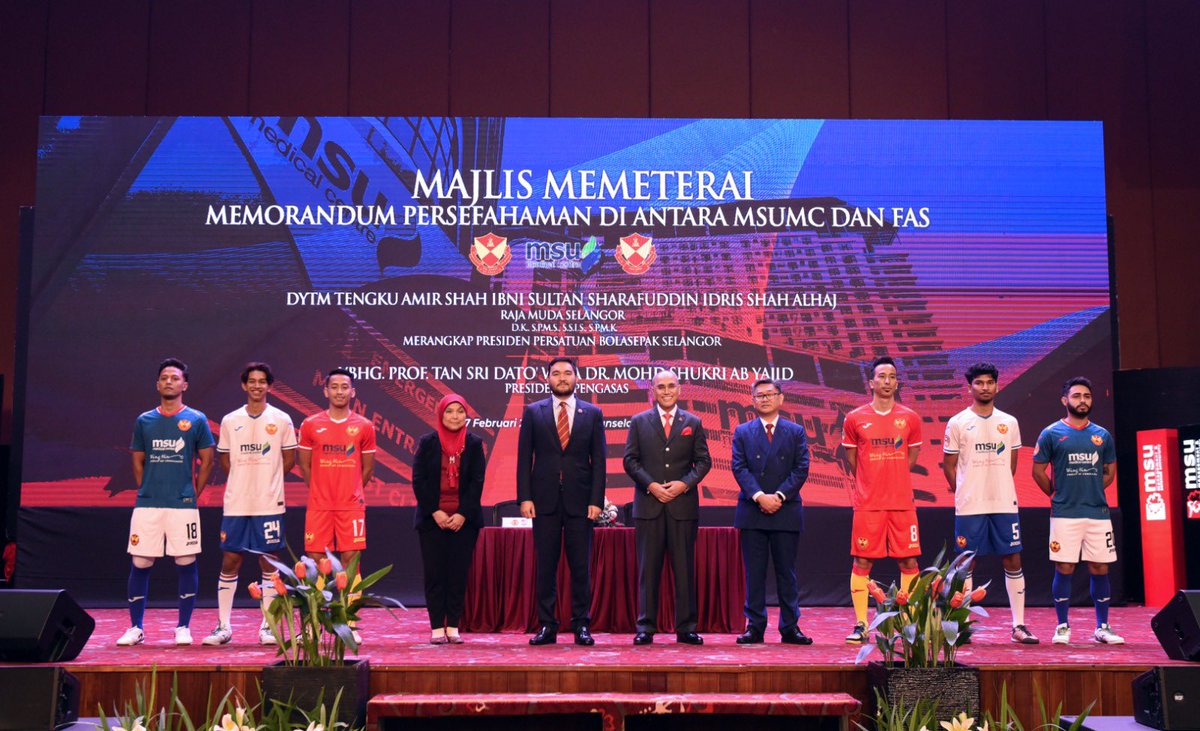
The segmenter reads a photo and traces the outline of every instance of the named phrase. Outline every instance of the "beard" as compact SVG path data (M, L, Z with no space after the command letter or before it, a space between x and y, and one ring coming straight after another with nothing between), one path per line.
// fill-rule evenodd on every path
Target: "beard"
M1068 403L1067 408L1069 414L1077 418L1087 418L1090 412L1090 406L1074 407Z

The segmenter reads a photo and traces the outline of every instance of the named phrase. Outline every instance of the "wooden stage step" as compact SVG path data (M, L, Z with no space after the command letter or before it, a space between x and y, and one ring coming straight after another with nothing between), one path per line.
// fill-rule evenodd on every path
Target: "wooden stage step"
M861 710L861 702L847 693L780 693L776 694L698 693L668 694L642 693L487 693L483 694L380 694L368 701L368 730L373 731L444 728L468 729L509 727L514 724L496 721L505 718L518 721L521 728L543 727L561 729L565 726L602 729L606 731L648 731L652 729L706 726L712 728L740 727L734 720L752 720L745 717L778 717L790 729L819 731L847 731L850 717ZM756 730L774 726L761 718L752 721ZM571 717L577 723L564 725L564 717ZM536 724L535 717L545 717L545 724Z

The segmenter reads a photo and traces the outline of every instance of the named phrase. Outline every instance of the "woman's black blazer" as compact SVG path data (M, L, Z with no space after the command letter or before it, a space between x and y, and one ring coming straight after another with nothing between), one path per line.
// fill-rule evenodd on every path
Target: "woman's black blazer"
M421 437L414 459L413 468L413 487L417 503L417 510L414 517L414 526L419 530L429 530L437 528L432 516L437 511L440 499L441 453L440 439L435 431ZM459 513L463 515L467 523L478 528L483 526L481 502L486 464L482 438L472 433L467 433L460 468L459 501Z

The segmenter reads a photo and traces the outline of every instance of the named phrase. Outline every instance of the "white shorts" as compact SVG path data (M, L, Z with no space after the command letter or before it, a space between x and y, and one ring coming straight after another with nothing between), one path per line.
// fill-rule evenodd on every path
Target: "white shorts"
M140 507L134 509L131 520L127 552L134 556L155 558L167 555L175 557L198 554L201 550L199 509Z
M1117 560L1111 519L1065 518L1051 517L1050 525L1049 559L1058 563L1079 563L1081 556L1084 561L1099 563L1111 563Z

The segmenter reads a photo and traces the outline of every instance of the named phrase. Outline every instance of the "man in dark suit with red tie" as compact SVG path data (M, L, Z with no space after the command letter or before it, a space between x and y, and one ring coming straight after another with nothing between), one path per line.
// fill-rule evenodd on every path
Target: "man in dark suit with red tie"
M634 645L650 644L657 629L659 589L665 552L670 555L674 574L676 639L681 643L699 645L704 643L697 631L697 600L694 557L699 515L699 483L710 470L712 464L702 423L697 416L677 407L680 390L677 374L670 370L660 370L651 382L656 406L633 417L625 446L624 469L635 482L634 514L639 577L639 611Z
M740 489L734 522L739 531L746 582L745 612L748 627L737 639L738 645L763 643L766 624L766 568L769 555L774 566L780 609L779 627L783 644L808 645L813 641L797 627L799 613L799 590L795 571L799 534L804 526L799 491L808 477L809 453L804 426L780 417L779 411L784 399L781 386L771 379L759 379L750 389L758 418L737 427L733 437L732 471Z
M517 492L522 516L532 519L536 562L536 602L540 628L529 644L536 645L554 644L557 639L557 568L564 545L571 580L572 627L576 644L589 646L595 643L589 631L591 598L590 555L593 524L603 507L606 478L606 444L603 416L600 409L575 397L577 371L573 360L560 355L548 363L548 382L553 396L525 407L518 437Z

